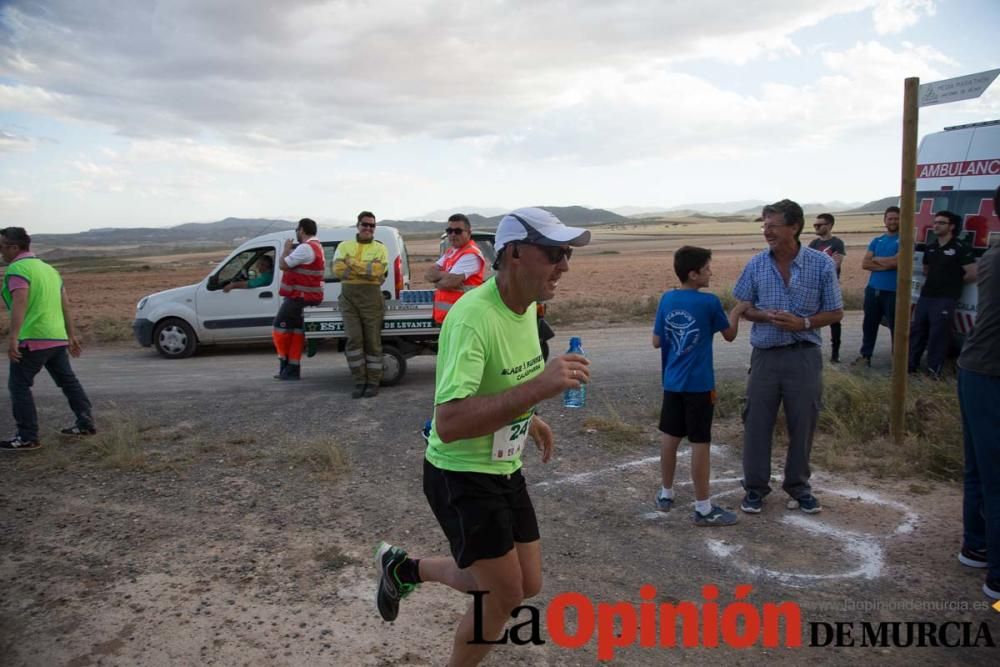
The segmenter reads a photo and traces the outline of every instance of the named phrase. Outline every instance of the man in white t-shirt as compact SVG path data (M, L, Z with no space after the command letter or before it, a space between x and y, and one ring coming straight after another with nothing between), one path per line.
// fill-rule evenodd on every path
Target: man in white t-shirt
M464 293L482 284L484 280L486 264L485 258L477 245L471 238L471 225L466 215L457 212L449 217L446 229L450 246L436 263L427 270L424 278L434 284L435 288L433 316L436 323L440 325L450 309Z
M286 240L279 257L279 266L282 271L279 295L284 298L274 321L272 336L279 361L279 372L274 378L281 380L300 380L300 361L305 344L303 311L305 307L322 303L325 262L322 246L316 238L317 228L315 221L303 217L296 229L297 246L291 239Z

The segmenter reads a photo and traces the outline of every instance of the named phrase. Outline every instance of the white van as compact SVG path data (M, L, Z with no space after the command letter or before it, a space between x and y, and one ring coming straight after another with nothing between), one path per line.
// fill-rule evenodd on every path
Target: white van
M271 340L273 320L282 299L278 294L282 272L276 261L274 274L270 285L248 289L235 289L226 294L222 289L230 282L255 277L255 263L260 256L267 255L275 259L288 238L294 239L294 231L284 231L266 234L244 242L199 283L155 293L144 297L138 302L133 327L135 338L144 347L154 346L162 356L173 359L189 357L199 346L232 343L264 342ZM397 228L378 226L374 237L386 245L390 264L389 274L381 287L386 299L397 299L401 291L409 288L409 266L404 242ZM326 263L324 302L336 302L340 292L340 281L334 277L332 268L335 249L342 241L354 238L357 230L353 227L320 230L317 237L323 246Z
M936 211L949 210L963 217L963 230L960 237L972 247L977 258L989 247L992 236L1000 235L1000 218L994 209L992 199L1000 182L1000 120L946 128L942 131L925 136L918 147L915 228L916 251L912 292L913 304L917 301L924 279L921 271L922 255L927 243L934 239L933 216ZM956 309L953 330L962 337L970 333L976 317L977 291L974 283L966 284Z

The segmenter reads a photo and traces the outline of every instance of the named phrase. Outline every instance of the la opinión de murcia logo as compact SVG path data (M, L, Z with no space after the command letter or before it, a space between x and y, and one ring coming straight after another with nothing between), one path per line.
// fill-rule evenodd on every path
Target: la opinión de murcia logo
M803 625L800 605L792 601L766 602L757 606L748 601L753 586L746 584L736 585L731 602L720 603L719 587L710 583L701 588L702 601L656 602L657 589L647 583L639 588L639 602L595 602L579 592L564 592L553 598L543 612L533 605L522 605L511 611L511 618L517 622L505 629L499 638L491 639L483 635L483 603L489 591L473 591L474 633L472 644L541 645L549 641L565 649L579 649L595 642L599 661L612 661L619 649L637 646L644 649L711 648L802 648ZM988 623L907 621L859 622L819 622L809 622L809 647L995 647Z
M544 623L548 638L562 648L578 649L596 640L598 660L613 660L616 650L637 644L642 648L719 647L746 648L757 645L765 647L801 647L801 608L794 602L765 603L758 607L745 600L752 590L752 585L737 585L734 592L734 601L720 606L718 586L710 584L702 586L702 602L656 603L657 589L648 583L639 589L640 602L636 604L624 601L595 603L588 597L575 591L558 594L546 607ZM543 644L541 610L531 605L522 605L512 610L511 617L516 620L526 614L526 618L506 629L498 640L489 640L483 636L482 607L487 591L469 591L474 600L474 644ZM576 623L568 622L572 614Z

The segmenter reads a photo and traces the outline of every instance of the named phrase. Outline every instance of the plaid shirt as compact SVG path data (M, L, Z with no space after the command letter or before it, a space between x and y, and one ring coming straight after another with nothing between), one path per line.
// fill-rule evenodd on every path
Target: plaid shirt
M745 267L733 290L733 296L741 301L749 301L756 309L786 311L800 317L811 317L820 312L836 311L843 308L842 298L833 260L822 252L802 246L791 264L789 285L785 284L769 249L752 257ZM814 329L796 332L783 331L773 324L755 322L752 326L750 340L753 347L766 349L805 341L820 345L822 340L819 331Z

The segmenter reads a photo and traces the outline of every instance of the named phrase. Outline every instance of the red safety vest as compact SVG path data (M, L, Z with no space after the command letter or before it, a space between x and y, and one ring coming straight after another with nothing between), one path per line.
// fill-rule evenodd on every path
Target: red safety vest
M322 245L314 238L306 242L311 246L314 252L314 257L311 262L286 269L282 273L279 295L285 297L301 300L310 305L320 304L323 300L324 287L325 260Z
M441 324L453 304L459 300L466 291L480 285L484 282L486 263L484 256L476 243L470 240L467 244L459 248L449 248L443 255L442 270L447 273L464 255L475 254L480 260L480 267L478 271L464 279L461 289L449 290L439 288L435 290L433 306L433 317L436 324Z

